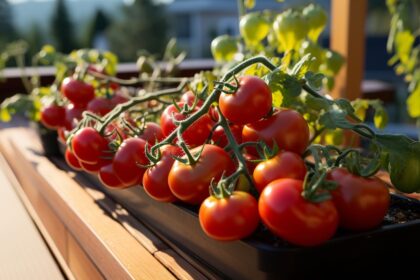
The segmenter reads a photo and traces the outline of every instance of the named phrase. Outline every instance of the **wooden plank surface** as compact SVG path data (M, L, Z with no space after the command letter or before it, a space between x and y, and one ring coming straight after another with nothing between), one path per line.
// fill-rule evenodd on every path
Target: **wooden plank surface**
M361 97L361 91L364 72L365 44L365 22L367 6L367 0L331 0L332 4L331 13L332 17L331 28L331 39L330 48L342 54L346 59L346 63L341 70L335 80L335 86L332 95L335 98L343 97L352 100Z
M30 130L21 128L3 130L0 137L1 149L26 192L30 193L32 188L40 190L43 196L47 198L48 203L60 220L64 222L66 227L75 240L86 253L101 273L108 279L174 279L173 275L130 234L103 211L98 205L75 181L70 178L66 172L60 170L53 164L39 153L39 146L36 142L37 136Z
M0 168L0 223L1 227L0 232L0 279L11 279L15 280L24 279L33 279L52 280L65 279L42 237L33 223L30 217L4 172Z

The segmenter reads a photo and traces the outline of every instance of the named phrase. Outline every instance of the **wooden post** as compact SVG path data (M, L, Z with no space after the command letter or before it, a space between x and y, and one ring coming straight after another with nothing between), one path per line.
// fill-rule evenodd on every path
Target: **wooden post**
M331 35L330 48L342 54L346 59L346 63L341 70L335 80L335 86L331 95L335 98L343 97L352 100L361 97L361 87L364 73L365 47L365 23L367 4L367 0L332 0L331 17L332 17L331 30Z

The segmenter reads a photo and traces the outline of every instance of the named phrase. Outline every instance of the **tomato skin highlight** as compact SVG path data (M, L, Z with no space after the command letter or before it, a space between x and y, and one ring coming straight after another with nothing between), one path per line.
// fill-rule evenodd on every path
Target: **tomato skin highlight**
M90 127L86 127L79 130L74 136L71 142L73 152L76 157L79 161L84 162L90 164L94 164L98 162L100 158L106 156L104 154L108 149L108 141L94 129Z
M332 180L338 183L338 188L332 191L333 201L338 211L340 218L340 226L344 228L357 231L362 230L368 230L379 226L382 222L389 208L390 202L390 196L388 188L385 183L378 178L365 178L352 174L347 170L343 168L338 168L331 171L330 176Z
M168 182L171 192L180 200L195 205L199 204L209 196L209 186L212 179L219 180L224 172L226 177L235 170L235 166L228 153L221 148L217 146L209 144L205 144L200 158L198 162L192 165L188 165L177 161L175 161L169 173ZM198 147L192 150L194 154L199 151L202 147Z
M201 205L199 211L199 222L204 232L211 238L221 241L232 241L244 238L252 234L259 224L258 205L254 197L248 193L240 191L235 191L228 197L219 199L214 196L208 197Z
M42 124L46 127L50 129L54 129L55 130L65 125L65 118L66 114L65 112L65 108L61 106L53 104L50 105L45 107L41 110L41 117L40 119Z
M258 203L260 216L264 224L275 234L287 241L296 245L305 246L314 246L319 245L327 241L335 234L339 220L338 213L334 203L330 200L319 203L312 203L304 199L301 194L303 185L302 181L294 179L278 179L267 185L261 194Z
M129 138L124 140L117 151L114 156L113 163L113 168L117 176L125 186L132 186L138 184L142 182L143 175L146 169L139 165L145 165L149 164L149 160L147 158L145 154L145 150L146 140L139 138Z
M304 152L308 145L309 141L309 128L305 119L296 111L288 109L283 109L276 112L273 115L266 119L262 119L256 122L245 125L242 132L242 138L243 142L252 142L263 141L271 147L273 146L273 138L276 142L279 149L293 152L300 155ZM256 148L250 147L246 150L252 154L257 155Z
M72 152L69 148L66 148L64 157L67 164L73 169L78 171L82 170L82 166L81 166L79 161Z
M112 163L107 164L101 167L98 174L98 178L102 184L103 184L107 187L112 188L124 188L126 187L116 175Z
M77 80L71 77L66 77L63 81L61 85L61 92L68 100L74 104L85 106L90 101L95 97L95 94L93 86L83 81Z
M191 147L195 147L201 145L206 141L209 136L214 123L209 114L205 114L191 124L182 134L184 141ZM189 117L189 116L180 113L174 105L169 105L164 111L161 116L160 123L161 128L164 136L168 136L177 127L172 120L172 115L175 120L180 121L185 119ZM185 104L181 102L177 104L181 109ZM199 108L195 108L194 113L197 109Z
M276 155L272 158L265 161L259 163L254 170L253 175L254 182L257 189L261 194L266 185L273 181L277 179L286 178L290 178L300 180L304 180L307 170L303 159L298 155L292 152L282 151Z
M229 94L222 92L219 98L219 104L221 113L230 121L235 124L243 125L257 121L268 114L272 107L272 94L267 84L261 79L255 76L244 76L239 79L239 88L235 93Z
M143 186L146 193L154 199L158 201L165 202L173 202L177 200L171 191L168 184L168 176L173 164L175 160L172 155L179 156L182 154L182 150L177 147L168 145L161 148L162 157L160 161L154 166L147 169L143 176Z

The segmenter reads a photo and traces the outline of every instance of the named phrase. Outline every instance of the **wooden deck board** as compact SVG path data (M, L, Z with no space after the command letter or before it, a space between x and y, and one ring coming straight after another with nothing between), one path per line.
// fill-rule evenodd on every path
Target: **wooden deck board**
M0 278L17 280L20 279L40 279L47 280L49 279L56 280L64 278L58 266L50 252L41 235L32 221L24 206L4 173L0 168L0 222L1 226L0 233Z

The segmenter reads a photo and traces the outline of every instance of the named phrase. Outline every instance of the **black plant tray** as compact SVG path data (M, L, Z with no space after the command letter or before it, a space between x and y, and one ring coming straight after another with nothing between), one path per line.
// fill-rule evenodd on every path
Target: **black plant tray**
M225 279L305 279L309 277L334 276L340 275L353 276L365 275L366 272L380 274L388 273L390 267L400 266L404 267L417 266L420 250L420 203L416 200L408 199L402 196L392 195L392 205L389 213L380 227L372 231L355 233L346 231L339 231L336 236L321 246L306 248L293 246L273 236L261 225L255 234L249 238L240 241L228 242L221 242L210 239L201 230L197 217L197 208L182 204L160 203L150 198L140 186L122 190L105 188L95 179L97 185L156 233L168 242L181 254L192 262L204 266L210 271L208 277L216 276ZM398 270L400 277L402 272L407 270Z

